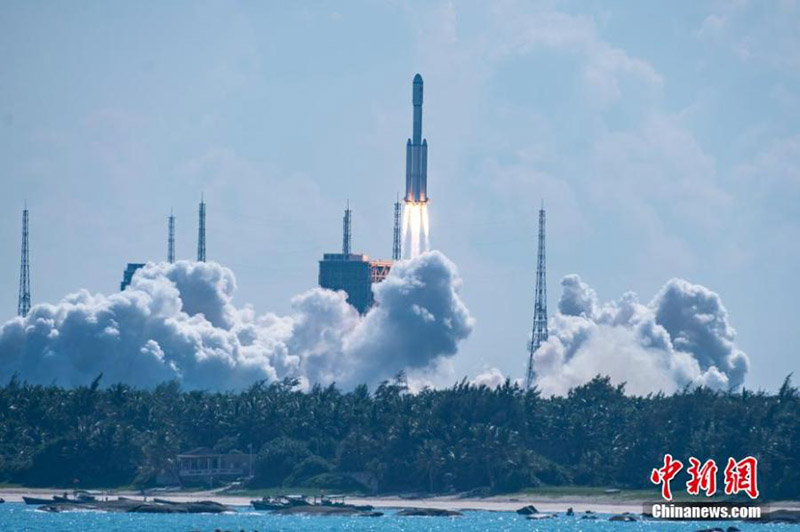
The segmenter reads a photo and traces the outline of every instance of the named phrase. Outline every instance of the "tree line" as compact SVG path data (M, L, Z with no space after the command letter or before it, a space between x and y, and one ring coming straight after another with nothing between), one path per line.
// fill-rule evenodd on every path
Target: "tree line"
M221 451L257 450L252 486L283 486L354 490L447 492L477 490L488 493L509 492L536 486L605 486L623 488L654 488L648 477L667 452L685 462L691 456L724 464L728 458L758 457L759 490L770 499L800 497L800 397L788 377L775 395L761 391L716 392L701 387L667 395L627 396L624 387L600 376L560 397L541 397L536 389L527 391L510 382L496 388L472 385L465 380L448 388L410 393L402 375L370 391L365 384L345 392L332 385L299 392L296 381L258 382L240 392L183 391L177 382L168 382L146 391L117 383L103 388L100 376L90 385L70 389L21 383L15 376L0 391L0 481L35 486L68 486L78 479L82 487L152 486L160 472L175 468L176 454L201 446Z

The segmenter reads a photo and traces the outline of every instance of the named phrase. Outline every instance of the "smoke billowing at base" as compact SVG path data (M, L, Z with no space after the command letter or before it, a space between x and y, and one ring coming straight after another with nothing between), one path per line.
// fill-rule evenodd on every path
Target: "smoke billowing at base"
M54 304L36 304L25 318L16 317L0 327L0 379L7 380L13 375L32 383L74 386L87 384L102 372L104 384L120 382L147 388L175 378L187 389L236 390L263 379L274 381L289 377L297 378L304 389L317 382L349 388L362 383L373 385L404 370L414 375L431 374L447 368L461 341L468 337L475 322L459 296L461 282L454 264L435 250L396 264L385 281L374 286L376 305L362 316L346 302L344 293L314 288L292 299L292 312L284 317L270 313L258 315L251 306L235 307L236 280L232 271L216 263L188 262L149 264L138 272L126 291L107 295L79 291ZM735 334L719 296L705 287L677 279L669 280L649 303L643 305L632 292L614 302L600 304L594 291L576 275L564 277L558 311L549 322L550 337L534 355L535 384L544 395L560 395L598 375L609 375L615 383L625 382L627 393L673 392L688 385L725 389L741 387L749 367L749 357L734 344ZM497 386L506 379L494 368L476 377L474 383Z
M293 298L290 315L258 314L250 307L237 308L232 301L237 285L232 271L216 263L188 262L149 264L138 272L127 290L110 295L92 294L85 290L66 296L59 304L36 304L25 318L13 318L0 328L0 378L6 380L16 373L20 379L33 383L75 386L87 384L102 372L104 384L120 382L147 388L175 378L187 389L237 390L263 378L273 381L289 377L297 378L304 387L314 383L336 383L346 388L362 383L375 384L400 372L434 368L445 358L456 354L458 343L470 334L474 321L459 296L460 281L454 264L435 250L395 264L386 280L374 286L376 305L363 317L346 302L344 293L315 288Z
M749 357L735 345L735 330L729 325L727 312L719 296L708 288L680 279L670 279L648 304L641 304L633 292L626 293L619 300L604 304L599 303L595 291L576 275L568 275L562 279L562 293L556 313L549 323L549 338L534 355L535 384L544 395L561 395L599 375L609 375L614 383L626 383L626 392L637 396L660 391L670 393L688 386L703 386L718 390L736 389L742 385L749 367ZM483 382L497 382L497 375L488 373L481 376Z

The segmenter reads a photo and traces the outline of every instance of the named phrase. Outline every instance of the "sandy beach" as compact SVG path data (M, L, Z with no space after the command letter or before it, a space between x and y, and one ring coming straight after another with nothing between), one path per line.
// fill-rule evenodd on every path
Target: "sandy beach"
M608 496L567 495L561 496L542 496L520 494L514 495L479 498L464 498L454 495L414 498L394 496L359 497L347 497L347 502L355 504L370 504L377 508L405 508L409 507L457 510L513 511L530 504L544 512L564 512L571 506L576 513L589 510L594 512L611 514L627 512L638 513L642 511L643 500L616 500ZM232 506L248 506L254 496L224 494L218 491L199 491L187 492L173 491L148 495L181 502L209 500ZM61 495L66 490L27 488L2 488L0 492L0 496L8 502L22 502L22 496L28 496L48 498L54 495ZM142 498L138 491L107 491L109 499L121 496L132 498ZM800 501L782 501L769 504L774 508L782 508L800 510ZM100 490L91 490L95 493L107 493Z

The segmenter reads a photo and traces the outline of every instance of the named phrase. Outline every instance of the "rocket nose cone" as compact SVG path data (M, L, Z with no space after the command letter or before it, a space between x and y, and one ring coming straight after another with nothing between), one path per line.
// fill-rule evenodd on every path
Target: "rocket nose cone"
M423 102L423 83L422 78L420 74L416 74L412 86L412 98L414 106L421 106Z

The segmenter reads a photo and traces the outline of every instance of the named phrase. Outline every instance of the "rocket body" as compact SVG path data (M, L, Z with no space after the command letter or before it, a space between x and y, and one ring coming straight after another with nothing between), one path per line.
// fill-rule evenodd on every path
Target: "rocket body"
M413 81L412 88L413 118L413 134L407 143L406 170L406 184L405 203L427 203L427 141L422 138L422 115L423 93L423 81L420 75L416 74Z

